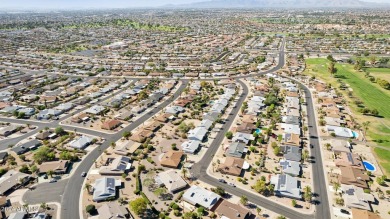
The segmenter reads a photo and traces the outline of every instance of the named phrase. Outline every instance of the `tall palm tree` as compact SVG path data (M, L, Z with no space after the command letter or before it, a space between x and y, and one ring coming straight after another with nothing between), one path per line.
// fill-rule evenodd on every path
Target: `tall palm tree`
M369 128L370 122L371 121L366 121L362 123L363 128L364 132L364 138L366 138L366 133Z
M184 178L187 179L187 175L186 177L187 172L188 172L186 168L182 168L182 173Z
M305 186L303 190L304 192L304 197L305 201L310 202L312 198L312 191L310 186Z

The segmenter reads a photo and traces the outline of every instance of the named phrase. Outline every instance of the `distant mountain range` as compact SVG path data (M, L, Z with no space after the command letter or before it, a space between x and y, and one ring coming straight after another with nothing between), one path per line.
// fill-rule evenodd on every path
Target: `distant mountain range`
M390 4L377 3L360 1L361 0L212 0L208 1L200 2L190 4L180 5L176 5L173 7L196 8L371 8L386 7L390 7Z

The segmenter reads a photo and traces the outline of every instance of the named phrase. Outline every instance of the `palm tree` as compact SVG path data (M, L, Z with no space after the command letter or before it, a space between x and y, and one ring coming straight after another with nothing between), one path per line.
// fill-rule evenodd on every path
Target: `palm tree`
M47 175L51 177L49 178L52 178L54 173L54 171L53 170L49 170L48 172L47 170Z
M334 182L333 184L333 188L334 188L336 195L337 193L340 188L340 184L338 182Z
M259 216L262 210L261 208L257 207L256 208L257 213Z
M241 204L243 205L247 205L248 201L248 198L245 196L241 196L240 201Z
M370 123L370 121L366 121L362 123L363 128L364 132L364 136L366 139L365 135L366 137L366 133L369 127Z
M305 186L303 190L304 192L304 197L305 201L310 202L312 198L312 194L311 187L309 186Z
M40 205L40 209L41 208L45 210L47 209L48 205L44 202L43 201Z
M84 187L87 191L90 195L91 188L92 190L92 185L90 183L86 183Z
M187 169L186 168L182 168L182 173L184 178L186 179L187 178L186 173L187 175Z

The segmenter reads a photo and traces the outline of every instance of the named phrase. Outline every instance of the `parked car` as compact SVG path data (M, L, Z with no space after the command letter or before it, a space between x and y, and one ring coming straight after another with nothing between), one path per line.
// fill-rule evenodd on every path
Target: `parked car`
M233 187L235 187L237 186L233 183L229 183L227 184Z
M349 216L350 212L344 209L341 209L340 212L344 214L348 214Z
M86 176L86 172L82 172L81 175L81 177L85 177Z
M58 181L56 179L52 179L51 178L50 183L54 183Z
M227 182L223 179L218 179L218 181L222 183L226 183Z

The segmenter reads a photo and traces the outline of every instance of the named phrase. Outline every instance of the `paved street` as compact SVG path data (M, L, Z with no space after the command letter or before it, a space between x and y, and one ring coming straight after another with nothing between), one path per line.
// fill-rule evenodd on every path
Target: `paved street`
M206 170L218 148L223 140L226 133L237 115L243 102L248 94L248 87L239 79L271 73L275 72L283 67L285 62L284 51L284 40L279 51L279 62L274 68L257 74L236 76L230 78L235 78L241 85L244 90L237 103L237 106L228 117L228 119L222 130L216 137L208 150L210 156L206 156L192 168L192 172L198 179L214 186L221 186L228 192L239 197L243 195L247 196L249 201L257 205L293 219L326 218L330 218L330 213L327 194L319 142L316 124L314 114L314 109L311 95L308 89L298 81L306 95L307 109L310 138L310 143L315 147L310 151L316 162L313 165L314 192L321 195L315 199L319 201L314 215L303 214L293 209L280 205L276 204L265 197L258 195L220 183L215 179L207 174ZM184 89L190 80L188 79L180 79L183 83L171 98L162 103L159 107L144 115L119 132L114 134L107 134L82 128L76 128L78 132L105 137L106 141L98 148L87 155L74 171L74 174L69 178L56 183L38 185L36 189L32 191L28 191L22 199L31 204L37 203L54 201L61 202L62 207L61 212L61 218L66 219L70 219L79 218L79 201L84 179L80 176L82 172L88 172L94 162L105 149L109 147L110 142L120 139L124 131L132 131L144 122L176 99ZM49 124L22 120L6 119L0 118L0 121L20 123L27 123L41 127L58 127L58 121ZM18 139L11 139L7 141L7 145L17 141ZM75 128L65 125L60 125L67 129L73 130ZM210 81L214 79L207 78L198 80ZM162 78L162 80L168 80L171 78ZM63 193L62 199L58 195ZM30 136L35 133L29 133Z

